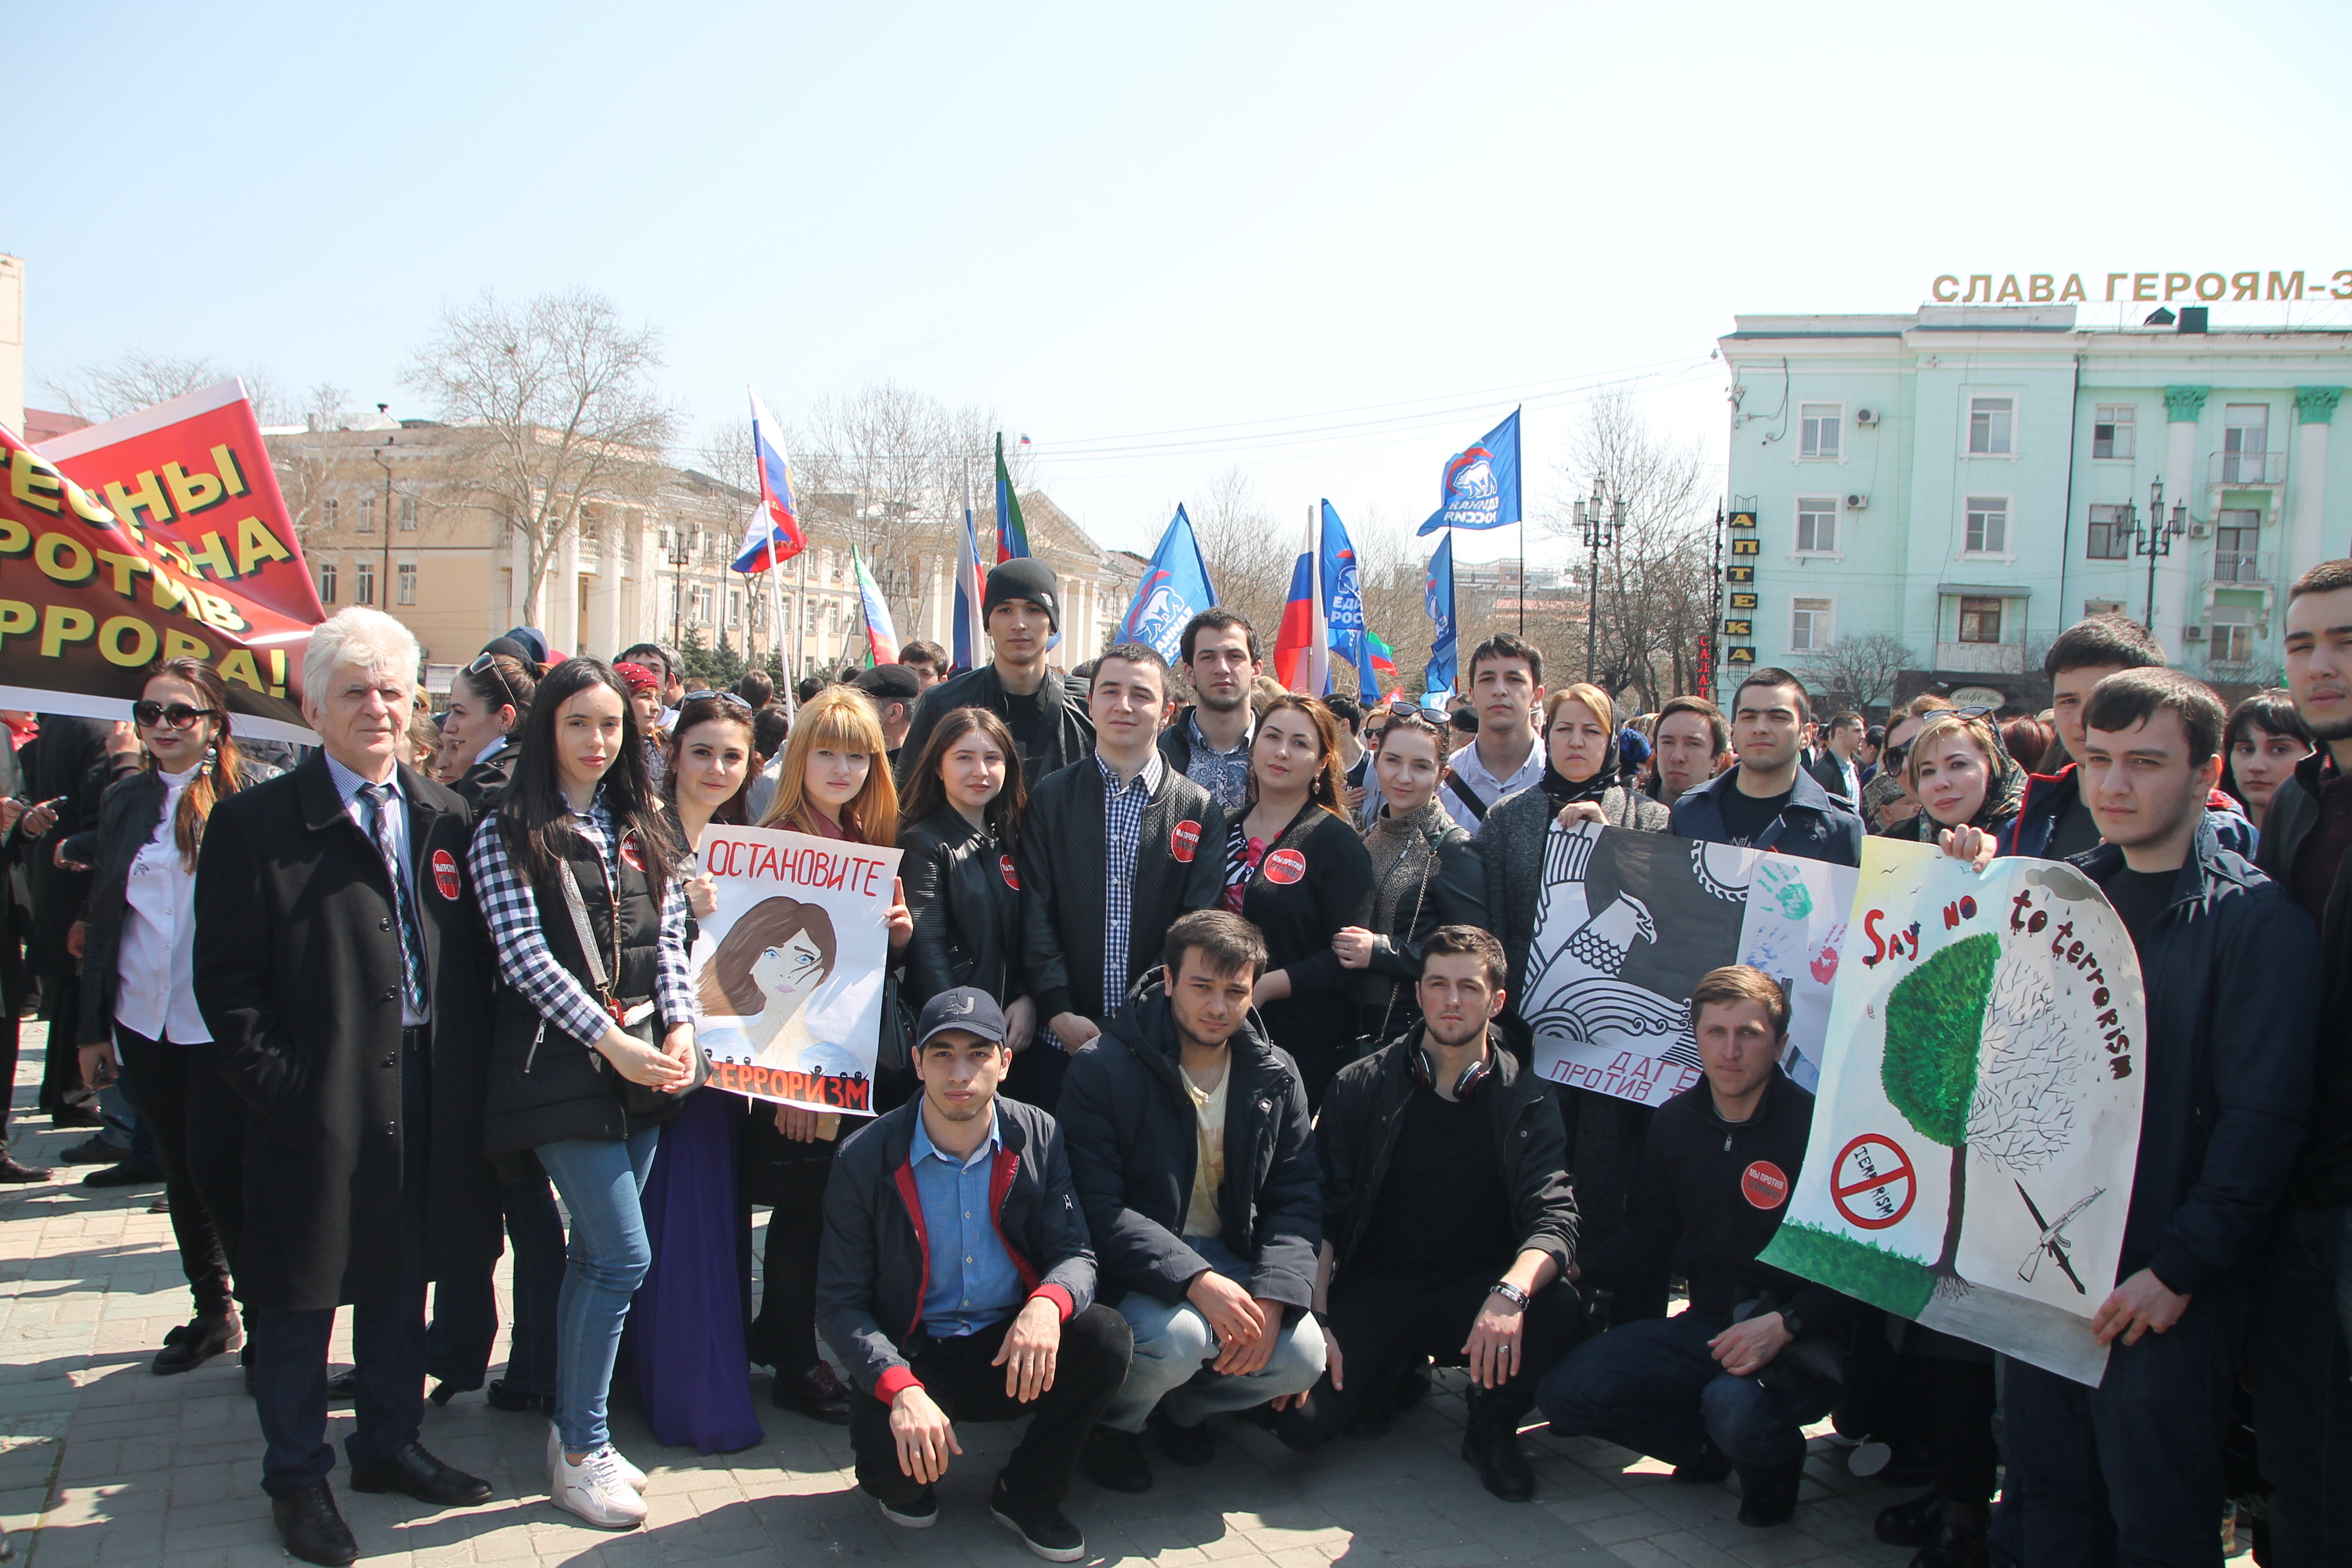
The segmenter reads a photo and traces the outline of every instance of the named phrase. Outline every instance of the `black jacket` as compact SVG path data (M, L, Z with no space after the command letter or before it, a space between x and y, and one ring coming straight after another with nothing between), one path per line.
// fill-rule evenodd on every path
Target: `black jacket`
M1692 1310L1725 1319L1741 1303L1769 1293L1780 1309L1793 1313L1806 1333L1834 1328L1850 1319L1856 1304L1837 1291L1756 1260L1777 1231L1803 1166L1815 1099L1775 1067L1756 1112L1739 1124L1721 1120L1704 1078L1657 1109L1643 1143L1635 1191L1624 1225L1584 1251L1580 1281L1605 1289L1670 1266L1688 1280ZM1751 1194L1777 1194L1769 1204L1758 1204Z
M1040 721L1034 741L1023 748L1023 775L1033 793L1044 776L1086 758L1094 749L1094 730L1087 710L1087 685L1048 669L1039 689ZM982 707L1005 718L1008 701L992 661L958 675L927 690L921 697L898 752L897 774L902 792L905 786L904 770L918 758L942 715L961 707Z
M908 1363L925 1343L920 1313L929 1274L920 1202L910 1163L914 1125L924 1103L920 1097L864 1125L840 1146L825 1196L815 1293L817 1324L856 1385L886 1403L917 1380ZM1000 1095L994 1101L1001 1143L992 1176L995 1226L1028 1291L1055 1300L1065 1321L1092 1303L1097 1267L1074 1189L1060 1131L1050 1114Z
M1759 836L1752 847L1788 855L1858 868L1864 828L1853 803L1830 795L1803 767L1797 769L1790 802L1778 820ZM1672 805L1668 833L1712 844L1727 841L1721 804L1725 795L1738 788L1737 766L1690 790Z
M2195 1294L2238 1271L2266 1232L2312 1119L2314 1045L2323 992L2329 984L2314 923L2280 886L2221 844L2212 814L2203 816L2171 899L2138 950L2149 1038L2138 1053L2142 1101L2137 1167L2119 1259L2118 1279L2149 1267L2175 1292ZM2069 861L2096 879L2122 864L2122 850L2105 844Z
M447 786L466 801L478 821L495 807L499 797L510 780L512 768L519 754L518 746L511 741L488 758L474 762L462 775Z
M23 946L31 922L24 862L28 846L22 835L14 828L0 837L0 1019L17 1017L34 1010L36 988L24 964ZM0 798L18 797L24 794L24 775L17 758L13 733L0 732Z
M1181 1051L1169 1000L1155 990L1126 1011L1074 1057L1062 1088L1058 1118L1067 1142L1073 1178L1098 1257L1101 1300L1114 1304L1130 1289L1171 1303L1181 1301L1191 1282L1211 1267L1181 1235L1198 1167L1199 1117L1181 1079ZM1251 1295L1302 1310L1311 1307L1321 1228L1320 1176L1303 1086L1295 1064L1250 1023L1230 1041L1224 1141L1225 1179L1218 1193L1222 1241L1237 1257L1252 1260Z
M1032 791L1024 817L1018 861L1024 897L1024 967L1041 1026L1065 1011L1099 1022L1107 1016L1101 981L1107 939L1104 784L1092 753L1043 781ZM1131 888L1128 974L1129 985L1160 963L1165 931L1181 914L1214 906L1222 894L1226 821L1206 791L1171 767L1166 767L1144 810Z
M321 752L292 771L222 800L211 813L198 858L194 985L224 1079L258 1113L247 1120L244 1244L236 1263L239 1292L250 1305L296 1311L394 1299L400 1290L403 1175L401 959L390 879L375 844L343 809ZM409 877L420 914L428 997L432 1008L426 1264L428 1279L485 1269L501 1248L497 1179L480 1147L494 959L476 912L466 861L471 817L451 792L403 766L398 783L408 805Z
M1355 1037L1358 1018L1351 1002L1357 974L1341 964L1330 943L1341 928L1370 926L1373 901L1371 861L1361 839L1349 820L1310 803L1272 841L1244 886L1241 913L1260 929L1267 945L1267 971L1284 970L1290 980L1291 996L1264 1005L1263 1023L1275 1042L1292 1054L1309 1076L1309 1100L1319 1105L1324 1084L1336 1067L1339 1047Z
M1421 1030L1416 1027L1377 1052L1342 1068L1330 1083L1317 1122L1317 1147L1324 1176L1324 1233L1334 1247L1336 1281L1359 1247L1374 1214L1399 1128L1400 1114L1418 1086L1412 1058L1420 1048ZM1566 1138L1556 1104L1544 1081L1523 1067L1513 1053L1490 1041L1493 1076L1478 1091L1494 1110L1503 1185L1512 1196L1514 1226L1519 1234L1518 1250L1538 1249L1552 1257L1563 1273L1575 1258L1579 1216L1566 1165Z
M905 996L917 1010L931 997L955 986L972 985L1004 1004L1026 993L1018 868L987 826L977 827L950 805L902 830L899 837L904 899L913 921L913 933L906 952Z
M102 720L42 713L37 734L20 754L24 798L32 805L64 797L52 828L37 838L26 838L21 823L10 838L17 841L30 897L31 928L25 933L32 972L44 977L60 978L73 974L77 963L66 947L70 925L80 917L91 881L90 873L57 867L52 854L58 843L98 826L102 795L114 778L106 747L110 730ZM70 1031L77 1020L64 1020Z
M2352 1204L2352 854L2335 869L2319 931L2326 984L2315 1044L2310 1138L2296 1159L2288 1190L2288 1202L2297 1207L2336 1207ZM2299 764L2292 777L2281 784L2267 811L2254 863L2282 889L2291 889L2296 858L2320 819L2319 792L2336 772L2325 745Z

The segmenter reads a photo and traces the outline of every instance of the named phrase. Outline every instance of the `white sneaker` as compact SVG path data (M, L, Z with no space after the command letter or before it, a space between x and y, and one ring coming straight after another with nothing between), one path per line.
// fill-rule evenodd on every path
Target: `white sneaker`
M551 1500L597 1529L631 1530L644 1523L647 1510L644 1500L627 1482L609 1446L574 1466L559 1453L551 1475Z
M604 1449L617 1464L621 1474L631 1489L642 1494L650 1483L647 1475L608 1443ZM565 1453L559 1431L551 1424L549 1430L546 1461L551 1473L564 1460Z

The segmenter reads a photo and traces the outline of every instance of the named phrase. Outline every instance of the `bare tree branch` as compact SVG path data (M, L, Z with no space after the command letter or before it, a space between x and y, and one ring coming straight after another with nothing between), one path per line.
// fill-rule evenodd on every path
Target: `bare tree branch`
M1843 637L1811 658L1807 668L1824 710L1847 708L1862 710L1890 702L1897 675L1919 665L1915 654L1899 637L1885 634Z

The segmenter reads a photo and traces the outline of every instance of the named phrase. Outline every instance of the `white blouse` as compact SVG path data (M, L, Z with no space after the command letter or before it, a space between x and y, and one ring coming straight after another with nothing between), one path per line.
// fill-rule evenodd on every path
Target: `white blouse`
M182 795L202 763L181 773L160 773L167 789L156 827L128 869L125 911L117 958L119 984L114 1020L135 1034L184 1046L208 1043L212 1037L194 997L192 981L194 873L186 867L174 838L174 821Z

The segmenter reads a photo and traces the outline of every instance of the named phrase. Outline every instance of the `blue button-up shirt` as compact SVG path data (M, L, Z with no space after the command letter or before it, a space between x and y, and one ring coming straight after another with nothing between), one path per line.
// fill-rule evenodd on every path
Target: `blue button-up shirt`
M996 1110L992 1104L989 1138L962 1163L934 1146L918 1111L909 1158L921 1205L929 1258L929 1283L922 1302L925 1329L934 1338L964 1337L998 1322L1016 1310L1026 1294L1020 1275L1000 1235L990 1204L994 1158L1002 1145Z
M1167 771L1163 756L1155 746L1145 765L1132 780L1122 783L1118 774L1097 752L1095 757L1105 792L1106 936L1102 984L1106 1021L1121 1012L1129 978L1133 887L1142 820L1147 805Z

